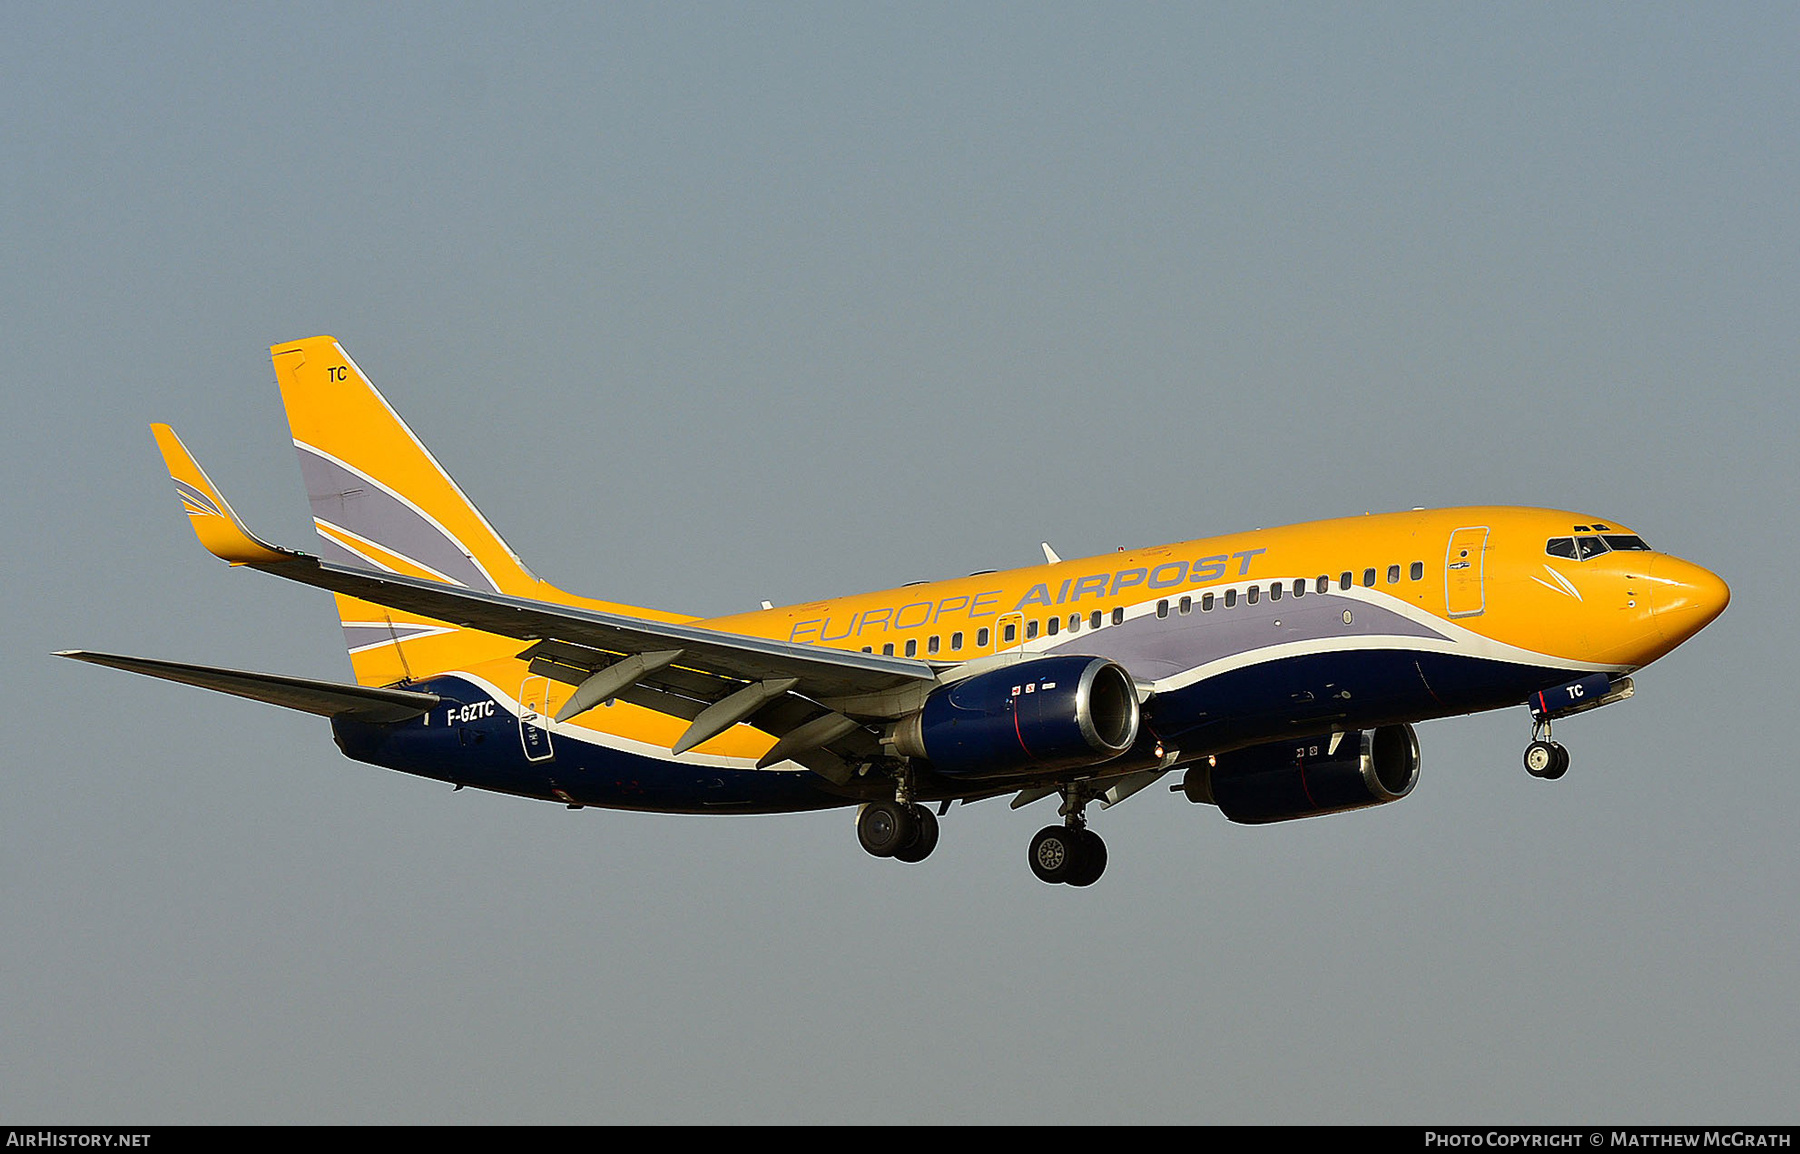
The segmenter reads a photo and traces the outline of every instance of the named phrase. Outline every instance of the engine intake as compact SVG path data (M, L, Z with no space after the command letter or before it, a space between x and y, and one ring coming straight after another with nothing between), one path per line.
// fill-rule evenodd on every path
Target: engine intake
M1119 665L1101 657L1069 655L1043 658L978 674L935 691L920 710L897 723L894 739L897 753L928 760L935 772L958 778L1000 777L1098 765L1130 750L1138 733L1140 714L1136 691L1129 674Z
M1251 747L1217 755L1213 765L1199 765L1187 770L1181 788L1191 802L1215 804L1229 820L1246 824L1260 824L1346 811L1391 802L1407 796L1416 785L1420 764L1419 744L1411 725L1395 725L1302 741L1286 741Z

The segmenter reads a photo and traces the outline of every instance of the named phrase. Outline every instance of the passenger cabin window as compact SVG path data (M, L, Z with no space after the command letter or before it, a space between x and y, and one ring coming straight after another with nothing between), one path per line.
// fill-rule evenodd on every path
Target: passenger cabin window
M1159 619L1166 619L1169 611L1169 603L1167 599L1163 599L1158 601L1156 609L1156 614Z
M1038 635L1039 631L1039 622L1035 619L1031 619L1026 624L1026 636L1027 640L1035 639Z
M1209 612L1213 609L1215 597L1213 593L1207 592L1202 595L1200 605L1202 612Z
M1049 636L1054 636L1058 635L1061 625L1061 617L1051 617L1047 623L1047 632Z
M959 650L963 647L964 635L961 631L955 631L951 636L950 648L954 651Z
M1330 580L1328 576L1321 575L1316 580L1315 591L1320 594L1324 594L1329 590Z
M1347 590L1351 588L1353 583L1353 573L1346 571L1341 574L1339 581L1339 586L1341 590Z
M1410 579L1414 581L1422 580L1424 568L1423 562L1416 561L1411 564L1410 571Z
M1072 633L1078 632L1081 626L1082 616L1078 613L1070 614L1068 625L1068 631Z
M1192 600L1191 596L1183 596L1179 599L1178 610L1180 614L1185 615L1189 614L1192 609Z
M894 655L894 646L892 642L884 644L882 649L883 655L891 656Z
M1388 566L1387 579L1387 584L1396 584L1400 582L1401 567L1396 564Z
M1270 587L1269 592L1271 601L1281 599L1283 592L1283 585L1279 582L1273 582Z
M1223 599L1224 607L1231 608L1236 605L1237 597L1237 591L1234 589L1227 589Z
M1362 584L1365 587L1373 587L1376 582L1376 570L1373 568L1368 568L1363 571Z
M1260 592L1260 586L1252 585L1247 590L1247 603L1253 605L1258 603Z
M977 648L984 648L988 646L990 634L988 627L982 627L977 632Z
M1098 610L1091 611L1089 622L1092 629L1097 629L1102 626L1103 618L1102 611Z
M1297 597L1304 596L1306 589L1306 581L1303 579L1295 579L1293 586L1293 595Z
M929 637L927 645L927 654L938 654L940 647L940 638L936 634Z
M1121 625L1124 621L1124 609L1120 607L1112 609L1111 620L1113 625Z
M1010 644L1016 640L1017 632L1017 623L1013 622L1009 622L1004 626L1002 638L1004 642Z
M918 644L916 639L908 639L905 644L904 655L908 657L916 657Z

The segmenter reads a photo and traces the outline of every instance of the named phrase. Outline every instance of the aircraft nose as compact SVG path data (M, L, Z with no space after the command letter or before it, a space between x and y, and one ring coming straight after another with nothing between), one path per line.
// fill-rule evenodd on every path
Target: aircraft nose
M1669 555L1658 555L1652 562L1649 571L1649 600L1652 617L1656 627L1666 641L1677 644L1692 636L1722 613L1730 601L1730 590L1722 578L1700 566Z

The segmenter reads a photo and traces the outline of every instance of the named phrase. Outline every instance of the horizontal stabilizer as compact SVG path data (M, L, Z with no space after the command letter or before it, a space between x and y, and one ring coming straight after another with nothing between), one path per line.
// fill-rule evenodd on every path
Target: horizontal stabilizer
M56 655L204 688L327 717L348 717L368 723L391 723L415 718L440 703L437 694L369 687L86 651L61 651Z

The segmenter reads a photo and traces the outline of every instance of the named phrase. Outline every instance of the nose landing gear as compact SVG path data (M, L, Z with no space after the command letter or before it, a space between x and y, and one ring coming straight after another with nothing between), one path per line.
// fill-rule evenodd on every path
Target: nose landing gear
M1527 699L1526 704L1533 719L1533 739L1526 749L1523 760L1528 773L1535 777L1550 780L1561 778L1568 770L1570 757L1566 749L1551 738L1551 721L1584 712L1630 698L1635 694L1630 676L1616 676L1603 672L1596 672L1558 686L1536 692Z
M1567 772L1571 758L1565 747L1551 739L1550 725L1547 719L1534 722L1533 739L1526 749L1523 758L1525 768L1531 776L1548 780L1560 779Z

